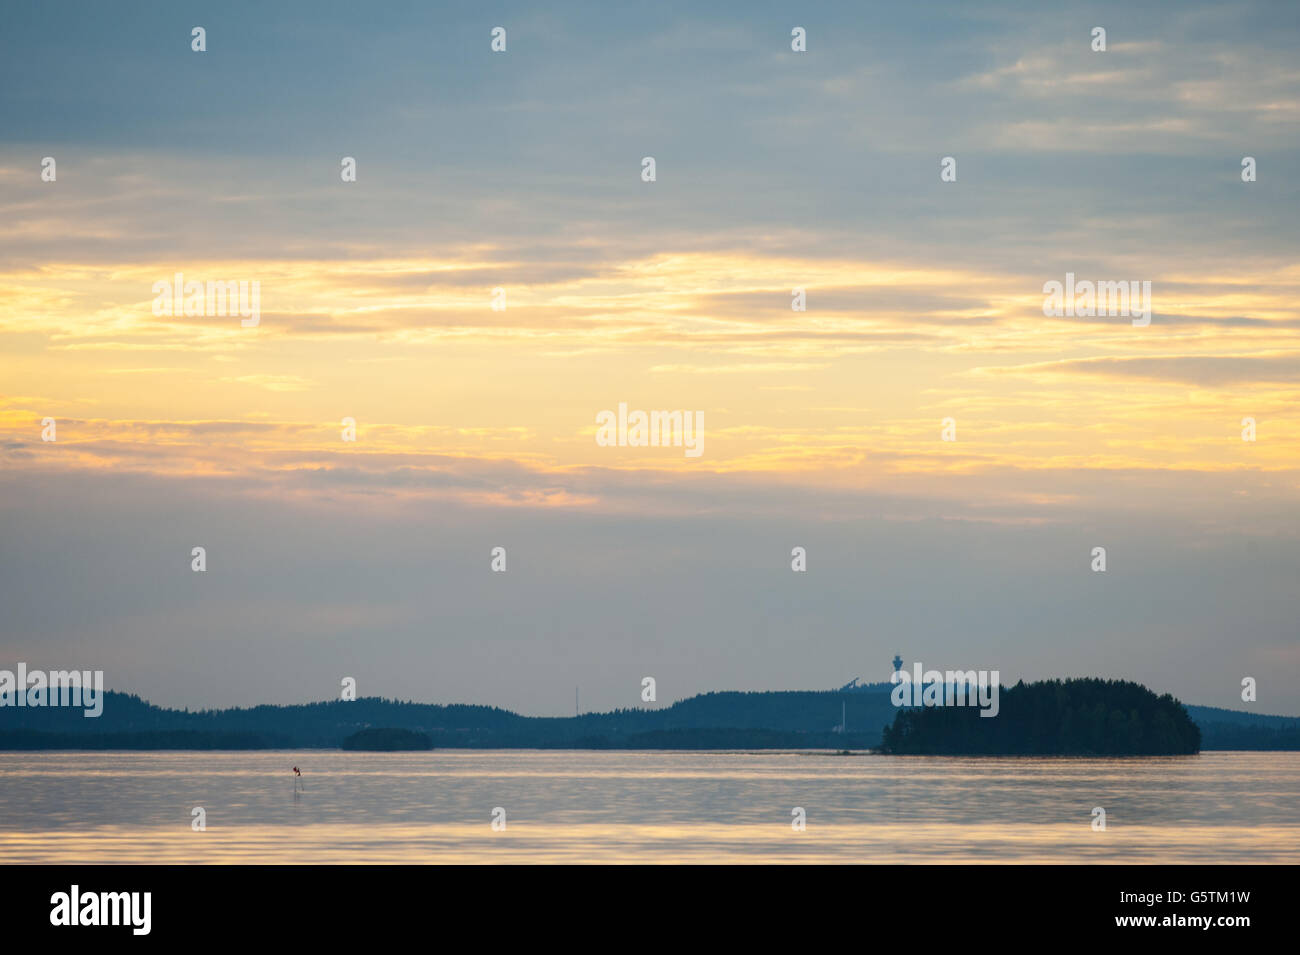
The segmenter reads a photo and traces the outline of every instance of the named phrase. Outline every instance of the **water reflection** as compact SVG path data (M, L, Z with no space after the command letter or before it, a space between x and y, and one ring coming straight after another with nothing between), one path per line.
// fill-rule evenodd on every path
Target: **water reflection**
M1125 759L979 759L834 756L817 753L659 753L468 751L392 754L297 751L241 753L0 753L0 862L312 862L557 861L656 862L692 861L1087 862L1300 862L1300 753L1211 753L1194 757ZM1095 833L1090 826L1093 806L1105 806L1109 830ZM489 824L494 806L507 809L507 831L494 833ZM807 832L792 832L790 809L807 809ZM191 809L206 808L207 832L191 831ZM295 791L294 765L303 768L303 791Z

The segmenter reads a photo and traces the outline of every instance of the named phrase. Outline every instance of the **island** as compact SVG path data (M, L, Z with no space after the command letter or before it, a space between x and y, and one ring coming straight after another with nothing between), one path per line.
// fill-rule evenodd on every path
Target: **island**
M1087 678L1021 683L1000 692L1000 711L996 718L985 719L978 708L955 706L925 706L901 710L884 731L880 750L887 754L980 755L1190 755L1201 750L1201 732L1182 704L1168 694L1160 696L1138 683Z

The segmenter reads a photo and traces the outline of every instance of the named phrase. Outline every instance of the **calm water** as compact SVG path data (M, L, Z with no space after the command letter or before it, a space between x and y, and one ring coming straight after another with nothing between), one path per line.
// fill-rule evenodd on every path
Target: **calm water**
M457 751L398 754L299 751L192 753L0 753L0 863L29 862L675 862L1300 862L1300 753L1214 753L1193 757L1126 759L979 759L768 753ZM1106 808L1108 831L1091 830L1093 806ZM207 831L191 830L191 808L206 808ZM791 808L806 809L807 831L791 831ZM490 824L494 807L505 808L507 828L495 833ZM295 795L290 767L303 768L305 791Z

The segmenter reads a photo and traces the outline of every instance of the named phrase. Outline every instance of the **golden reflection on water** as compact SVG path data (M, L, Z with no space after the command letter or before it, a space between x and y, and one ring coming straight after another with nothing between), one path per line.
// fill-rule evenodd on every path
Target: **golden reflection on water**
M61 832L5 833L0 839L1 863L325 864L398 863L866 863L1187 863L1204 861L1208 844L1216 853L1251 863L1300 863L1300 827L1181 829L1137 825L1095 833L1085 826L944 825L819 826L811 822L805 832L795 832L787 825L620 825L509 823L505 831L493 832L488 825L329 825L299 829L260 825L195 832L175 827L150 829L110 827Z
M839 759L824 753L755 753L464 751L400 754L265 751L248 753L0 753L0 863L611 863L742 862L843 863L1300 863L1300 753L1216 753L1164 759L1036 759L894 758L860 754ZM492 831L491 812L496 805L507 808L506 831ZM807 809L807 831L791 830L791 807ZM303 766L305 791L294 796L289 768ZM1091 809L1106 807L1108 830L1093 831ZM207 831L191 830L191 808L206 809Z

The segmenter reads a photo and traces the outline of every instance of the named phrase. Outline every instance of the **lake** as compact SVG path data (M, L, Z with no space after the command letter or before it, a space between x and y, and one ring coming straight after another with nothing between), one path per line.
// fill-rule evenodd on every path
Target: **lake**
M837 756L820 752L663 752L456 750L393 754L303 751L101 753L97 752L0 753L0 863L294 863L583 862L1300 863L1300 753L1213 752L1191 757L1102 759ZM192 830L192 808L205 809L207 831ZM1105 808L1107 831L1093 831L1092 809ZM792 831L792 808L806 812L806 831ZM505 829L494 832L491 822L496 807L505 811ZM294 765L303 769L302 792L294 794Z

